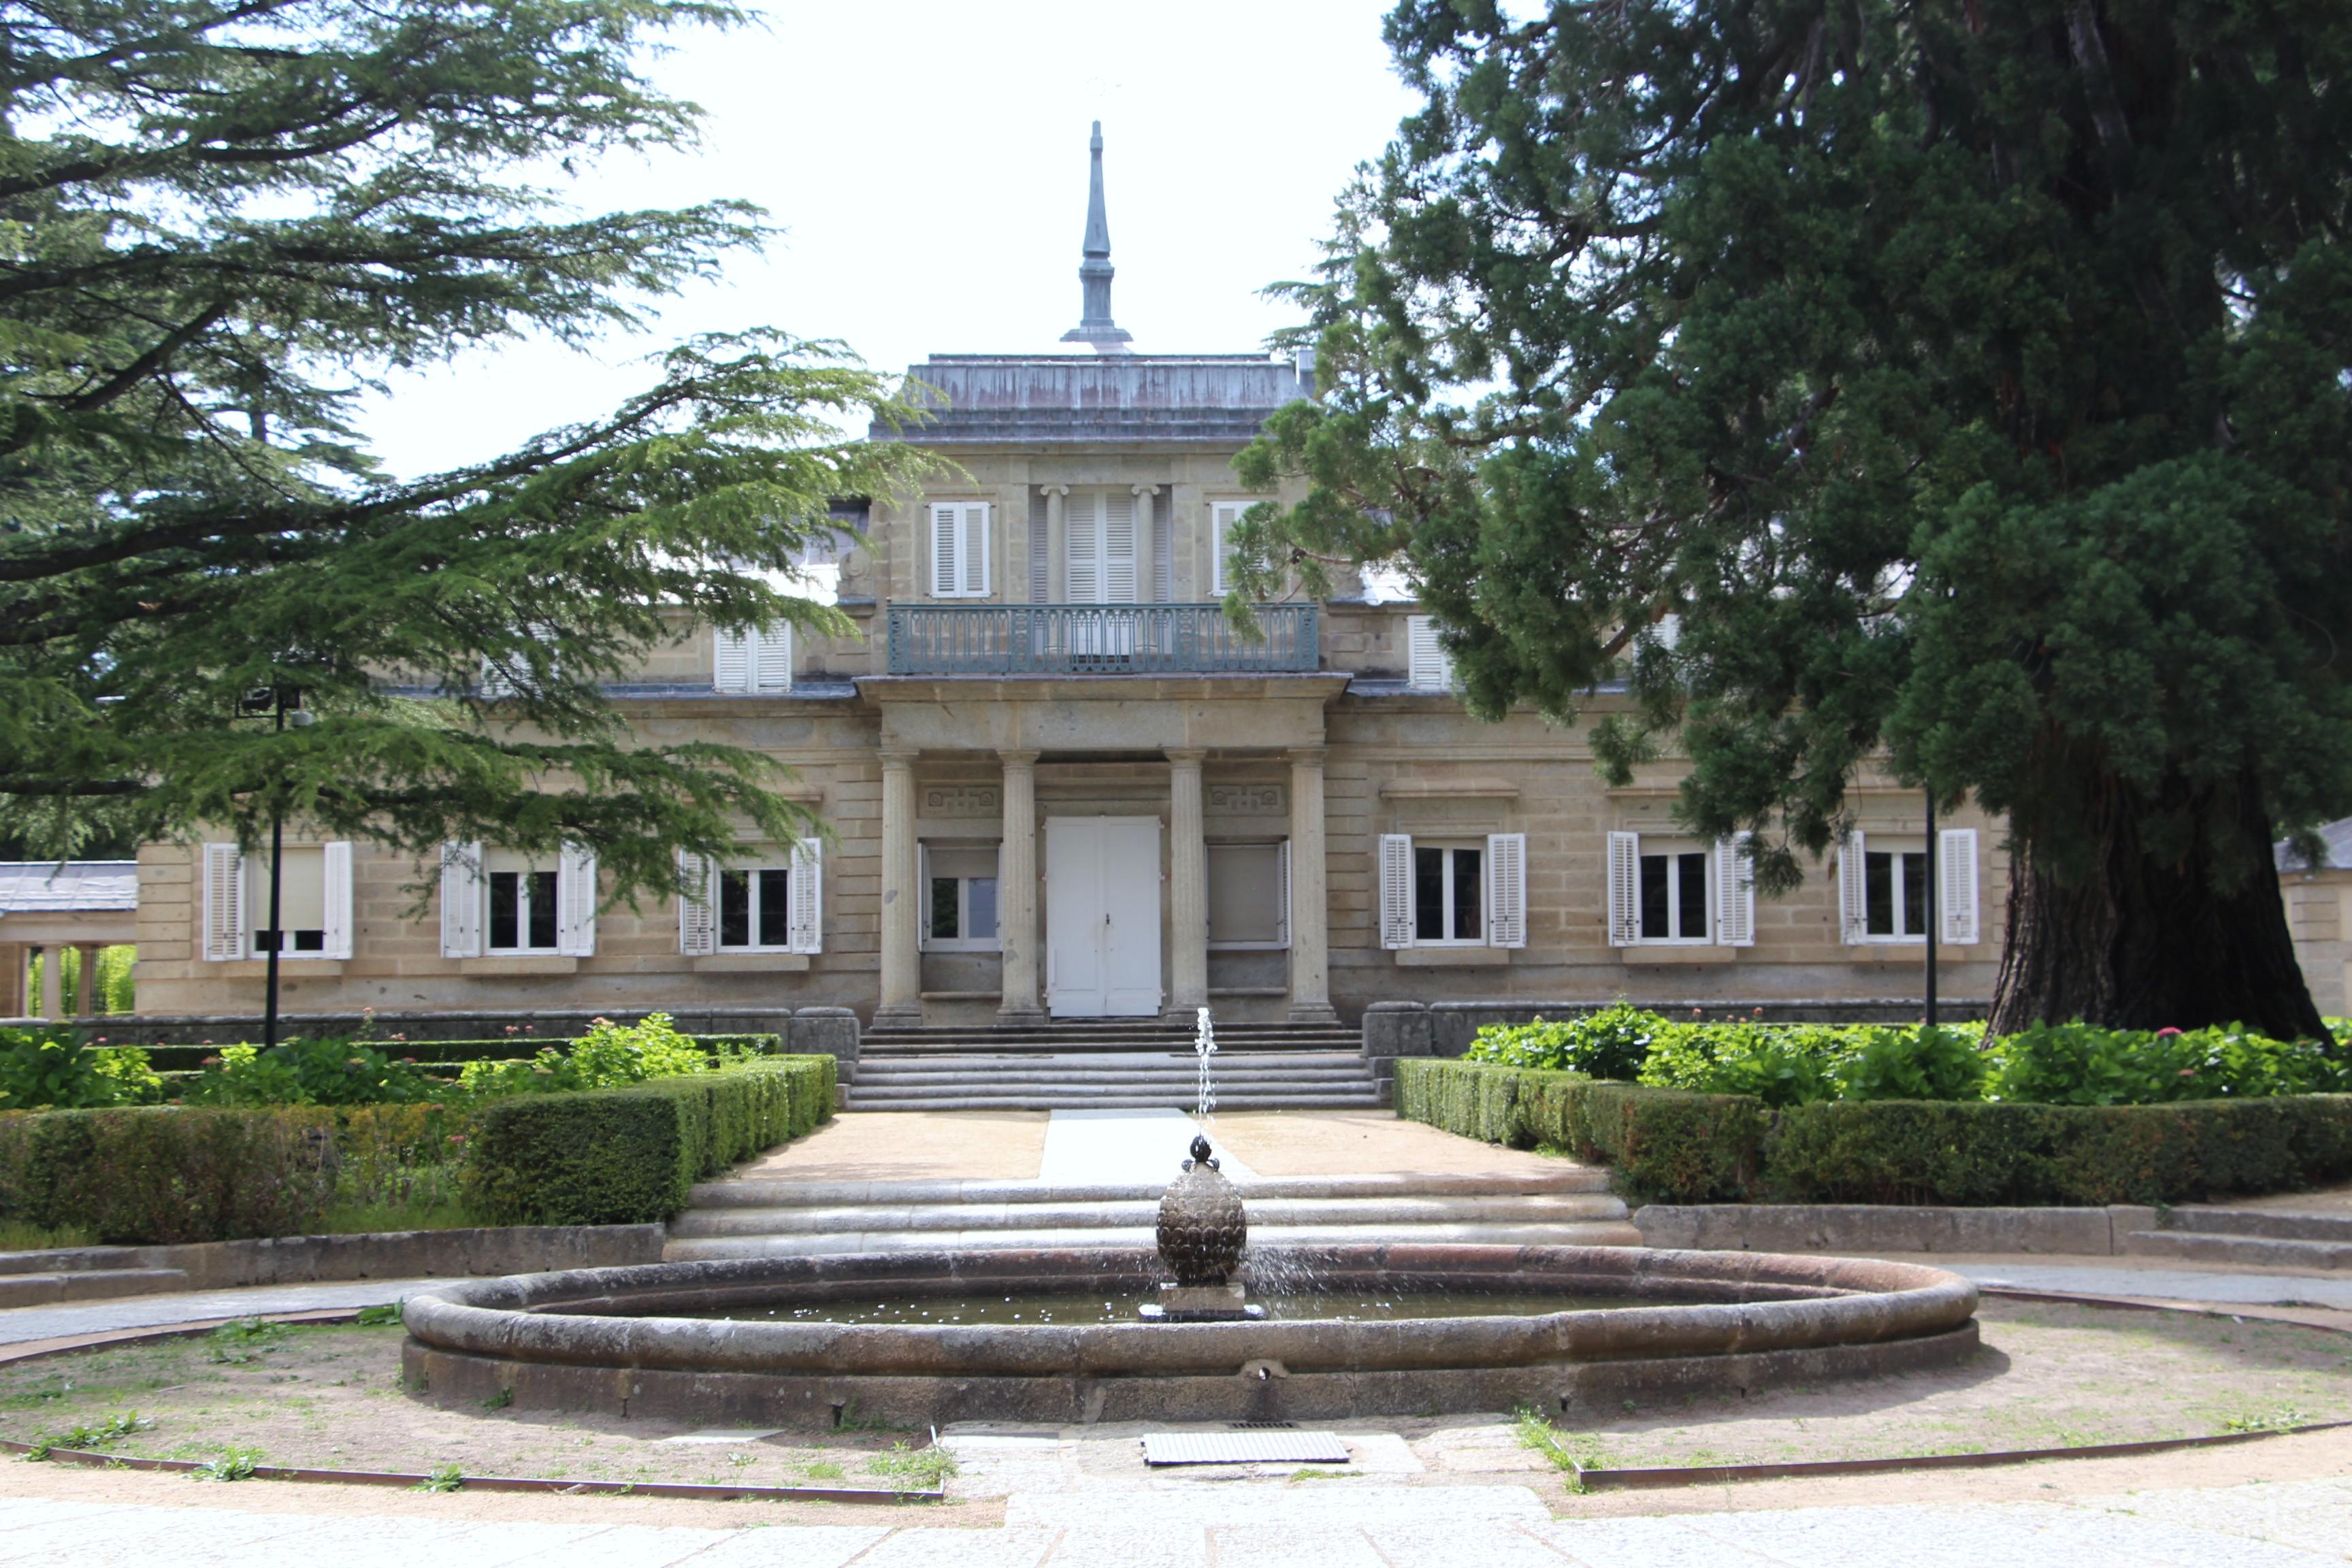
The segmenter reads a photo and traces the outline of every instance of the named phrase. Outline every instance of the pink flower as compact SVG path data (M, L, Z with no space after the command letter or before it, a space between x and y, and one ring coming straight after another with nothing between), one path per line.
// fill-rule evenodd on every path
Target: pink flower
M2160 1038L2179 1036L2183 1032L2176 1027L2166 1027L2157 1031L2157 1037Z

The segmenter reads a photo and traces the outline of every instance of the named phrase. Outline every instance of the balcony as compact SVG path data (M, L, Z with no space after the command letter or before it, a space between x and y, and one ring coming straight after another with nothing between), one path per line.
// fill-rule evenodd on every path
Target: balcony
M1318 607L1310 603L1258 605L1256 636L1236 629L1216 604L956 605L894 605L888 609L888 672L893 675L1117 675L1313 672L1318 666Z

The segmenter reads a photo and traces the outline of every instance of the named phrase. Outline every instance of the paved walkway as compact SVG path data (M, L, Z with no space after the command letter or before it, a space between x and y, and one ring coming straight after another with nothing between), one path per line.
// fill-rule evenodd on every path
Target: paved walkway
M17 1498L0 1499L0 1565L69 1568L143 1562L241 1568L407 1568L429 1554L462 1560L471 1568L2341 1568L2352 1533L2352 1479L2027 1502L1899 1505L1556 1520L1531 1489L1504 1485L1419 1489L1369 1483L1279 1487L1195 1484L1113 1497L1084 1492L1015 1494L1000 1529L884 1523L719 1528L420 1517L413 1513L305 1512Z
M1945 1262L1927 1255L1906 1255L1910 1258L1966 1275L1981 1285L2128 1299L2256 1306L2315 1306L2352 1311L2352 1276L2289 1275L2128 1268L2091 1260L2032 1264Z
M79 1304L0 1309L0 1345L99 1333L130 1328L157 1327L224 1319L393 1303L428 1286L457 1281L415 1279L321 1283L125 1297Z

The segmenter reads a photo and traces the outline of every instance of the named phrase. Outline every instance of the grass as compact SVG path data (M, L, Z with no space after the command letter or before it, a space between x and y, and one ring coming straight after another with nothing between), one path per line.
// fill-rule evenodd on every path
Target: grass
M57 1432L44 1434L36 1439L26 1458L33 1461L46 1460L56 1448L75 1452L108 1447L152 1425L133 1412L122 1412L97 1424L78 1426Z
M890 1449L872 1455L865 1467L868 1471L895 1481L912 1484L925 1489L936 1489L958 1469L952 1453L943 1447L934 1446L914 1450L904 1440L893 1444Z
M1606 1456L1593 1436L1562 1434L1549 1418L1530 1405L1521 1404L1512 1413L1513 1431L1521 1447L1538 1453L1571 1478L1571 1484L1580 1490L1580 1469L1605 1468Z
M69 1226L52 1229L33 1226L18 1220L0 1220L0 1252L45 1250L89 1247L97 1244L93 1234L84 1228Z
M330 1207L318 1225L318 1234L336 1235L467 1228L480 1222L454 1198L412 1200L405 1202L341 1203Z

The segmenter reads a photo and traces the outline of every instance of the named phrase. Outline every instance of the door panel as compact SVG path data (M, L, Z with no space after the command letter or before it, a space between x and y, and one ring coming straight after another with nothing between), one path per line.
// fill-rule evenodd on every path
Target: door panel
M1051 817L1046 822L1046 940L1048 961L1048 1010L1053 1016L1151 1016L1159 1012L1162 998L1160 968L1160 825L1157 819Z

